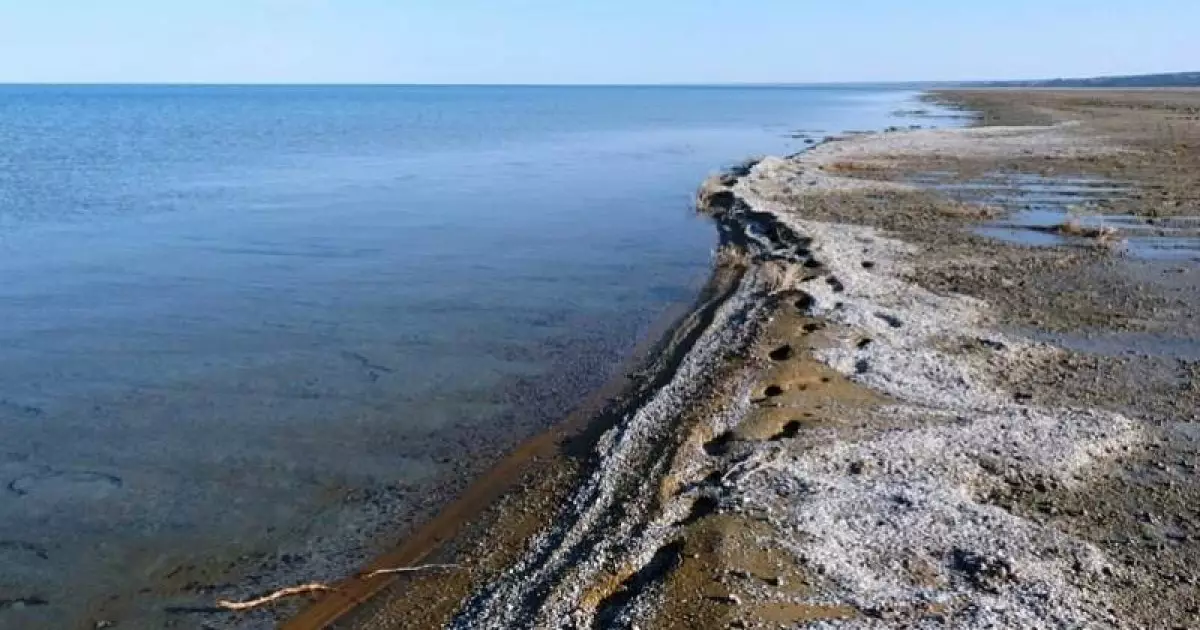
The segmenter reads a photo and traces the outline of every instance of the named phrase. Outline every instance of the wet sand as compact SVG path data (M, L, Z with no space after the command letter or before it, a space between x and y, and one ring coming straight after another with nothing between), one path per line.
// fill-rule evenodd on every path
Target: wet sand
M1020 176L1121 181L1129 194L1080 207L1059 200L1063 217L1119 215L1153 221L1199 215L1200 92L998 91L937 92L930 97L981 113L981 126L969 130L901 131L836 139L797 156L759 160L704 184L697 205L717 220L722 242L713 279L697 307L617 386L558 430L528 444L373 569L437 562L455 567L371 579L351 578L283 625L287 628L603 628L854 627L1191 627L1200 623L1200 415L1200 362L1170 350L1196 343L1199 263L1186 234L1169 256L1126 247L1120 229L1105 239L1062 236L1042 247L1019 235L1037 227L1014 225L1019 236L1002 241L977 230L1026 209ZM945 186L1000 179L1011 193L982 199Z

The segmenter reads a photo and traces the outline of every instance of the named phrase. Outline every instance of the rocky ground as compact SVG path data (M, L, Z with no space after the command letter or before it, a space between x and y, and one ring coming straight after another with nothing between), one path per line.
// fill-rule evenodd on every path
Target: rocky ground
M1015 191L1032 175L1062 181L1086 178L1120 181L1126 192L1092 205L1088 212L1152 221L1200 216L1200 91L939 92L929 97L981 114L977 128L860 135L824 143L800 155L751 163L704 185L698 205L716 218L723 241L713 282L696 309L653 353L601 413L519 453L467 504L453 509L379 566L438 561L455 567L365 580L352 578L285 627L398 628L692 628L807 627L1200 628L1200 317L1200 263L1186 246L1159 257L1125 246L1124 227L1086 237L1052 224L1028 229L1054 232L1053 247L983 237L975 228L1019 212L1026 197L993 193L986 201L949 193L946 183L1000 181Z

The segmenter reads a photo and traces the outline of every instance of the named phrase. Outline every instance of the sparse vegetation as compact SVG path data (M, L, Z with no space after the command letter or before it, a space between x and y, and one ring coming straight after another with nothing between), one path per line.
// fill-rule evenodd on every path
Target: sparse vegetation
M1119 236L1118 231L1113 227L1101 224L1099 225L1085 225L1077 218L1073 217L1052 228L1056 233L1066 236L1095 239L1103 241L1115 241Z
M719 247L714 254L714 262L717 267L747 267L750 261L748 254L743 248L730 244L726 244Z
M842 160L831 163L822 167L824 171L835 174L853 177L860 177L874 179L887 180L891 179L888 173L889 169L878 163L859 161Z

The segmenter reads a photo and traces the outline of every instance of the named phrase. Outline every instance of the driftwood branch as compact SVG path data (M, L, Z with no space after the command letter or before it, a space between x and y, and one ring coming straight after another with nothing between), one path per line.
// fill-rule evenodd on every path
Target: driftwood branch
M257 608L281 599L318 592L324 592L336 590L329 586L319 583L311 583L278 590L262 597L240 602L222 600L217 602L217 607L232 611L242 611Z
M409 567L387 568L375 570L365 573L360 576L361 579L369 579L384 575L389 575L438 569L461 569L462 567L456 564L428 564Z
M221 600L215 605L220 609L232 611L245 611L261 607L282 599L321 592L328 592L338 590L328 585L320 583L310 583L281 589L258 598L242 601ZM358 579L364 580L386 575L415 572L436 569L460 569L461 565L451 564L427 564L416 566L378 569L359 575Z

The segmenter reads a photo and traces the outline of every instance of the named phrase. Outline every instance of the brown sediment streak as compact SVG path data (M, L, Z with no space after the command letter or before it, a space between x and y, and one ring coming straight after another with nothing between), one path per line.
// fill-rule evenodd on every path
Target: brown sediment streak
M458 534L464 525L510 487L521 467L533 457L555 453L560 435L556 431L537 436L510 454L446 508L412 535L398 548L378 558L362 570L365 575L384 568L418 563L426 558L444 542ZM314 604L295 617L280 626L286 630L316 630L326 627L397 580L398 576L384 574L369 578L350 577L335 585L331 591Z
M466 491L403 541L400 546L376 558L356 575L342 580L312 605L280 626L281 630L318 630L329 626L400 579L399 575L379 574L369 577L374 572L391 567L412 565L424 560L448 542L461 535L466 527L481 515L521 479L521 474L532 461L561 456L563 442L583 430L596 415L606 400L619 396L628 379L622 374L593 394L559 425L528 440L506 456L468 487Z
M396 549L379 557L361 571L367 575L384 568L418 563L426 558L443 543L459 534L463 527L512 486L523 466L533 458L555 454L563 434L561 428L534 437L511 453L434 518L419 529ZM280 626L285 630L317 630L328 626L396 581L399 576L383 574L370 578L350 577L335 585L331 591L298 615Z

